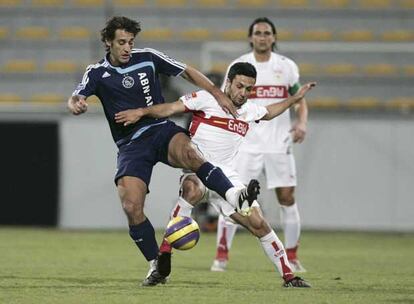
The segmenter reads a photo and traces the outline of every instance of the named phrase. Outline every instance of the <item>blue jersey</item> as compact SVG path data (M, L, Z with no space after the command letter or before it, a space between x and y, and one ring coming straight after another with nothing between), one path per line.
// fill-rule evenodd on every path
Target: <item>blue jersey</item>
M86 97L95 95L100 99L104 109L105 115L108 121L114 141L117 143L129 138L140 129L144 130L152 125L156 125L164 120L144 117L135 124L130 125L126 127L115 122L115 114L125 110L145 107L164 102L159 81L158 74L165 74L169 76L178 76L186 69L186 65L175 60L156 50L148 48L142 49L133 49L131 55L129 62L118 67L112 66L108 58L109 54L103 59L96 64L88 66L82 80L72 95L82 95Z

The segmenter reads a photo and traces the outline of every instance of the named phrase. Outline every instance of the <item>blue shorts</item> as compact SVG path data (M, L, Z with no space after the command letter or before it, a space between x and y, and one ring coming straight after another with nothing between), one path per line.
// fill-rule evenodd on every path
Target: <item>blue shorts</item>
M151 127L134 139L126 143L119 147L117 162L117 172L115 176L115 185L122 176L130 176L137 177L144 181L148 187L150 183L152 171L156 163L160 161L168 165L170 165L168 161L168 148L170 140L178 133L183 133L188 134L188 131L167 120L165 123Z

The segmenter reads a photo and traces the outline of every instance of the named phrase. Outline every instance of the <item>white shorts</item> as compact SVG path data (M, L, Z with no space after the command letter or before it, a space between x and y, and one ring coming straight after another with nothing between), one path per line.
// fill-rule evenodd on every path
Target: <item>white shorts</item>
M283 187L295 187L297 183L295 160L293 154L274 153L252 153L239 151L235 159L234 166L238 173L242 182L246 183L251 179L257 179L263 171L265 176L268 189Z
M203 203L207 202L211 203L216 210L220 213L227 217L236 212L236 206L232 204L224 199L216 192L204 187L205 191L203 197L198 203ZM225 167L220 166L224 173L234 186L238 188L244 188L245 184L241 182L240 178L237 172L228 168L223 168ZM192 175L197 175L192 172L184 171L180 179L180 194L181 190L182 184L186 177ZM254 207L259 207L258 201L254 201L252 205Z

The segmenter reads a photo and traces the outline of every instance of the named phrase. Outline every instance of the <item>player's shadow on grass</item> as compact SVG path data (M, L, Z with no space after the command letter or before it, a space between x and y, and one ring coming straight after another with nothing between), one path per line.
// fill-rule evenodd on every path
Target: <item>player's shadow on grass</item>
M217 287L222 285L222 283L218 281L192 281L188 280L172 279L166 286L170 285L172 287L186 288L190 288L192 289L196 287L209 288L217 288Z
M21 289L22 287L32 289L41 289L48 288L61 289L76 288L88 286L88 288L99 289L106 289L112 286L121 289L130 290L132 285L140 283L135 277L131 278L114 279L106 278L105 279L94 277L80 277L76 278L68 277L47 277L25 276L15 276L11 275L1 276L0 274L0 279L7 280L14 280L13 285L11 286L1 286L0 290L13 289ZM223 284L218 281L212 281L206 280L200 281L196 281L173 279L167 286L183 288L193 288L197 287L210 288L215 288ZM20 280L27 281L27 283L15 284ZM65 283L65 285L56 284L56 281Z
M77 284L70 287L77 287L78 284L83 286L90 285L96 285L103 284L103 286L94 286L97 288L107 288L108 284L113 285L120 286L123 284L132 282L134 283L138 280L134 277L128 278L128 277L117 279L94 277L47 277L25 276L15 276L11 275L7 276L1 276L0 274L0 279L22 280L28 280L32 281L31 286L24 286L26 287L33 288L58 287L63 287L67 288L69 286L53 286L49 285L45 286L37 286L33 283L36 281L57 281L72 284ZM18 285L14 286L9 286L5 288L21 288L23 285Z
M202 271L200 272L206 271L210 272L210 271L209 267L205 266L195 266L177 265L173 265L173 269L172 270L173 272L182 270L189 271Z

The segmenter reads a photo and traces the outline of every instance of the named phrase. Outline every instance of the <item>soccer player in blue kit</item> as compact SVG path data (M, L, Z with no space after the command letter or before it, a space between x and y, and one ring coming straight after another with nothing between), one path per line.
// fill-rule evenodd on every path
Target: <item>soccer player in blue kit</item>
M156 50L147 48L141 49L133 49L135 37L141 30L139 23L126 17L113 17L107 22L106 26L101 32L101 40L105 44L107 55L98 63L88 66L82 80L68 101L68 108L75 116L87 112L86 98L95 94L100 100L114 140L118 148L117 169L115 180L122 206L128 220L130 235L144 256L150 263L150 269L142 284L144 286L151 286L166 282L166 277L159 273L158 265L163 263L155 237L154 227L144 213L144 203L151 177L153 166L160 161L170 166L192 170L207 187L220 194L223 198L236 204L245 201L254 202L259 191L257 181L252 181L250 186L244 189L234 187L220 169L207 162L191 142L186 130L165 119L144 118L134 124L126 126L115 122L115 114L125 110L146 107L164 102L158 75L181 76L191 83L207 91L214 96L222 108L235 115L236 110L233 104L220 89L216 87L201 73L195 69L177 61Z

